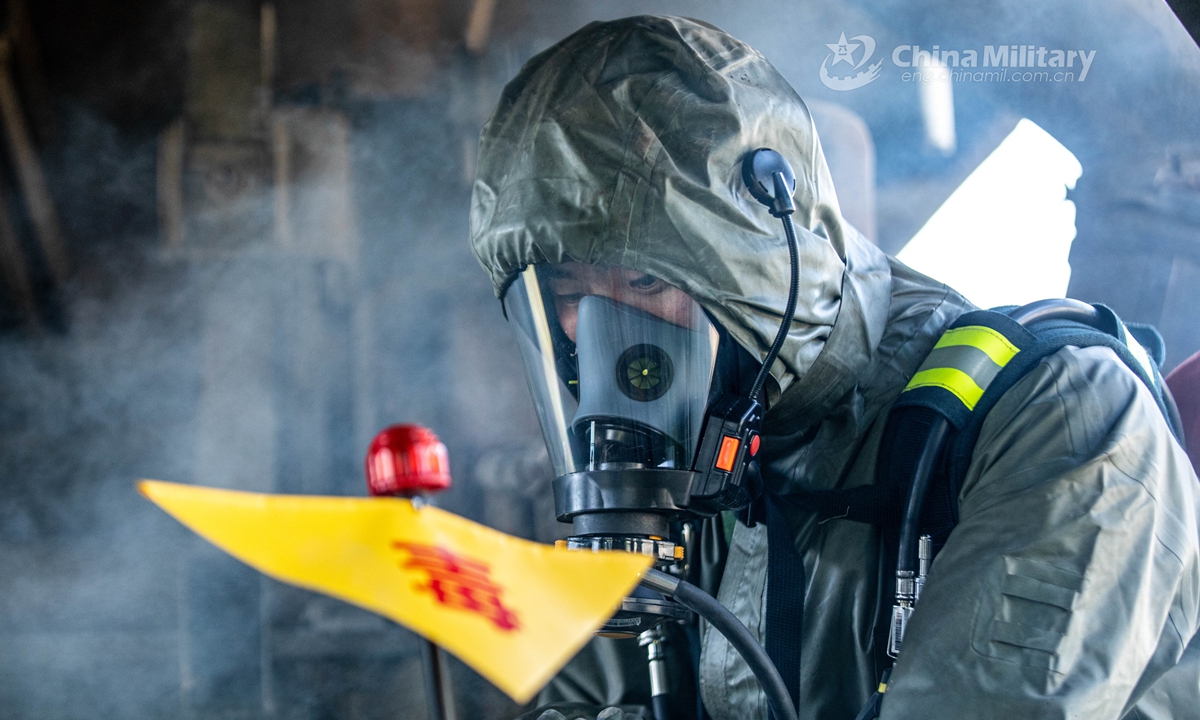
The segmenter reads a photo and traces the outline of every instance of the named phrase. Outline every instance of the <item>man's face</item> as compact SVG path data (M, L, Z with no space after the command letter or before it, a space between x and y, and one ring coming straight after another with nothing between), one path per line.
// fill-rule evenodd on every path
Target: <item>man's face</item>
M541 273L547 280L561 327L573 343L576 339L579 301L587 295L601 296L648 313L682 327L690 327L693 323L695 303L687 294L654 276L619 266L594 265L575 262L566 262L544 267Z

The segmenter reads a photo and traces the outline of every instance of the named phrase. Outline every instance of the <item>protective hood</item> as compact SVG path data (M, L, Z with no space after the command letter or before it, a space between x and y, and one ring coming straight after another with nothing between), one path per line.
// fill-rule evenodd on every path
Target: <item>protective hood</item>
M642 16L589 25L531 60L508 86L483 132L471 211L471 243L477 257L491 277L500 298L528 265L569 261L623 266L656 276L689 294L752 355L763 359L779 326L788 295L789 255L778 220L748 194L739 172L744 155L759 147L772 147L789 160L797 176L795 221L802 264L801 291L792 327L767 386L772 402L800 376L806 380L788 395L789 419L815 421L855 384L879 340L887 316L890 280L886 258L842 219L826 163L807 107L778 71L758 52L707 23L674 17Z

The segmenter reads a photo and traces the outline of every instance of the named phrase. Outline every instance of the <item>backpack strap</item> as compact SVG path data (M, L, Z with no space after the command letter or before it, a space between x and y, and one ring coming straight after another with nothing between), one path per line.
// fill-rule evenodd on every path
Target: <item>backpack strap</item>
M975 414L988 390L999 382L999 393L993 392L989 398L1001 394L1009 384L1007 380L1017 375L1031 353L1025 352L1036 345L1036 336L1006 315L992 311L973 311L960 316L943 334L893 405L893 410L912 407L926 407L945 417L956 429L962 429L973 418L985 414L987 409ZM1013 362L1023 352L1022 362Z
M968 312L957 319L942 335L890 409L880 447L875 484L789 494L789 499L817 513L822 520L847 519L893 529L898 526L907 488L926 435L935 417L944 417L953 429L924 505L922 528L934 537L934 548L939 549L958 520L958 494L966 475L976 442L987 415L1004 394L1047 357L1066 347L1109 347L1152 393L1174 436L1182 441L1182 428L1157 364L1163 349L1161 338L1151 326L1125 325L1108 307L1095 304L1096 326L1070 320L1045 320L1025 326L1011 317L1022 308L1012 307Z
M1020 348L994 376L947 445L943 479L934 481L945 489L929 499L936 507L925 506L932 522L944 524L949 521L951 527L958 522L958 495L966 476L980 432L988 414L1008 390L1034 369L1042 360L1066 347L1109 347L1149 390L1173 435L1178 439L1182 437L1181 428L1173 412L1157 362L1113 311L1102 305L1096 305L1099 328L1073 321L1049 320L1026 328L1013 321L1007 312L983 311L968 313L960 318L955 327L967 323L992 327ZM920 398L906 398L907 388L900 401L910 403L919 402ZM1150 331L1157 338L1157 331L1148 326L1141 326L1140 332ZM949 504L940 511L936 506L943 503Z
M976 439L983 419L995 401L1036 363L1033 357L1041 352L1036 335L1004 313L992 311L974 311L962 315L946 330L895 402L889 414L878 462L895 498L906 493L914 475L917 449L924 447L926 431L935 417L941 416L950 423L952 429L926 495L921 516L921 532L932 536L934 553L940 549L958 521L957 494L962 482L949 481L954 476L948 461L962 436L972 432Z
M908 488L926 437L935 419L940 416L948 420L956 434L969 423L986 392L1001 376L1002 371L1025 349L1034 345L1036 337L1006 315L987 310L964 314L946 330L890 409L879 449L875 484L790 494L789 498L815 512L824 520L845 519L877 525L888 531L898 528Z

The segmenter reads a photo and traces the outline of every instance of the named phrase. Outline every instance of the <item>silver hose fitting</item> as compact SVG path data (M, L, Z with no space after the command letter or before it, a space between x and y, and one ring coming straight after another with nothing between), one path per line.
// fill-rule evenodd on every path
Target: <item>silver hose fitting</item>
M639 645L647 648L651 696L656 697L668 694L668 679L666 663L666 653L664 645L665 635L661 626L657 626L642 633L639 637Z
M887 653L892 658L898 657L908 623L925 584L933 555L932 536L923 534L919 539L918 548L919 569L916 577L909 571L897 572L895 602L889 631Z

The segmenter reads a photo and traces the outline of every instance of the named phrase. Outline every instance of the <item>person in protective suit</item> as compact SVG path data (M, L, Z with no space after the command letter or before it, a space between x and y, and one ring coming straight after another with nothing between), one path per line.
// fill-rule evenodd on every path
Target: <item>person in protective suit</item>
M739 171L745 154L765 146L780 152L796 171L795 223L802 271L793 323L767 381L759 463L765 488L781 497L804 490L873 484L885 413L952 321L973 308L960 294L885 255L843 220L811 116L802 100L764 56L708 23L671 17L635 17L589 25L530 61L507 87L482 136L471 210L471 244L515 324L513 295L539 296L561 345L581 344L584 313L624 313L686 329L698 337L693 302L718 333L760 363L781 323L789 288L789 257L776 220L746 190ZM881 718L1139 718L1162 720L1200 714L1200 508L1197 479L1146 388L1110 349L1066 348L1048 357L1004 395L987 417L959 498L959 523L936 557L882 704ZM784 517L805 569L798 717L852 719L874 691L887 660L876 618L890 601L879 529L855 522L820 522L813 512L784 503ZM727 544L717 597L762 640L766 637L767 526L738 521ZM703 631L697 683L706 713L716 720L767 717L764 696L744 661L717 632ZM544 428L567 415L562 404L540 406Z

